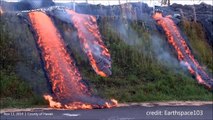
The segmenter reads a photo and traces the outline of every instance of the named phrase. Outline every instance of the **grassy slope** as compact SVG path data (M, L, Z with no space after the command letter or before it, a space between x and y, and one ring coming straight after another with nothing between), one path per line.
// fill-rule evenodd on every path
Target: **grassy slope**
M115 32L108 27L106 23L108 21L101 21L100 26L99 24L101 33L105 39L106 44L108 47L112 56L113 63L112 64L112 71L113 75L108 78L97 77L96 75L88 73L89 70L85 72L83 72L92 82L103 97L109 98L113 97L117 99L122 102L130 102L153 101L178 100L212 100L212 94L204 88L196 83L195 80L190 77L190 75L186 75L182 72L177 73L165 66L157 62L152 52L149 54L140 53L138 47L132 46L126 45ZM150 50L149 45L150 38L149 35L151 34L142 27L137 27L140 26L136 23L131 23L134 30L139 32L142 36L146 36L141 38L142 43L144 43L143 46L138 46L140 47L148 47L145 49Z
M3 16L0 17L0 28L1 32L0 41L0 52L1 50L0 59L0 92L0 108L9 107L29 107L35 105L37 105L46 104L42 97L34 93L31 85L20 77L16 72L15 67L16 69L16 64L23 61L28 62L24 57L20 52L19 48L16 47L17 42L27 38L29 39L27 35L30 33L29 29L23 29L23 27L26 28L24 24L20 24L16 25L16 29L9 27L11 25L13 26L18 20L16 16L12 15L8 15L7 17ZM30 64L26 63L27 67L28 66Z
M194 54L195 54L195 56L202 65L206 65L207 69L212 73L213 73L213 52L211 48L207 42L205 36L205 34L202 28L201 24L193 22L188 21L184 20L186 21L182 21L181 26L182 29L187 36L189 40L191 46Z
M131 102L154 101L179 100L212 100L212 94L203 87L196 84L195 80L190 77L190 75L186 75L181 72L175 72L166 66L156 61L154 56L150 48L150 33L146 29L135 23L132 23L132 28L140 34L140 39L143 44L136 46L130 46L124 43L120 36L113 30L109 27L107 23L111 19L100 21L99 25L100 31L104 39L105 43L109 49L112 57L112 69L113 75L108 78L105 78L97 76L89 65L87 60L78 54L74 54L75 59L77 60L77 64L85 79L89 80L92 84L90 85L94 88L94 92L96 92L101 96L105 98L115 98L122 102ZM14 47L12 41L16 40L19 34L8 34L7 27L8 26L4 26L4 22L3 20L0 21L1 35L1 42L0 46L1 56L1 66L3 66L3 69L1 69L1 107L24 107L34 105L45 104L41 96L37 96L32 90L32 89L26 81L21 80L12 68L16 65L16 61L9 61L15 57L20 58L19 54L13 49ZM146 53L140 52L141 47L146 50L151 52ZM62 24L62 28L65 27L64 30L67 26ZM202 41L200 44L206 45ZM198 58L202 60L200 55ZM204 59L202 63L206 63ZM74 49L72 53L75 53ZM207 61L208 68L209 66Z
M24 81L17 76L14 72L9 72L11 73L1 70L0 75L1 73L1 79L0 83L1 91L1 96L0 103L1 101L0 108L9 107L29 107L35 105L40 105L45 104L45 101L39 96L33 93L32 88Z

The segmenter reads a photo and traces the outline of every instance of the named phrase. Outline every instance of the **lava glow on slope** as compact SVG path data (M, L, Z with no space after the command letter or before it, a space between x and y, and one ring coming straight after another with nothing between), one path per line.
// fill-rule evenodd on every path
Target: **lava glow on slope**
M89 15L79 14L71 10L66 10L69 15L71 16L71 20L73 23L78 32L78 36L80 40L80 42L85 53L86 53L91 65L97 74L98 74L104 77L111 75L111 69L110 71L111 65L111 60L110 55L108 50L104 44L101 38L101 37L97 24L96 18L93 16Z
M0 7L0 14L1 16L4 12L1 6Z
M63 41L60 35L54 25L50 17L48 17L44 12L38 11L28 13L33 29L35 30L38 37L37 43L39 48L41 51L41 55L44 62L46 66L44 66L50 81L52 84L52 90L55 96L45 95L44 94L44 98L49 101L49 106L55 108L78 109L82 109L103 108L107 108L112 107L117 105L117 101L113 100L106 101L100 98L94 97L88 89L83 83L82 78L78 70L75 65L73 59L69 55L65 48Z
M212 80L205 72L199 64L194 58L194 57L191 52L185 41L181 35L177 27L170 17L169 16L165 17L162 16L162 13L158 12L156 12L153 16L153 18L157 21L158 25L160 25L163 29L164 30L166 35L168 39L168 41L174 48L176 50L179 61L185 65L188 69L191 74L195 76L199 84L203 84L205 86L210 89L212 89Z

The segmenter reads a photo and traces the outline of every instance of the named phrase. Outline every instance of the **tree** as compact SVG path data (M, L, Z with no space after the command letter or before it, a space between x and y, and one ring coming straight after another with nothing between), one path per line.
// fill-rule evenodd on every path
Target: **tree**
M168 6L170 6L170 0L168 0Z
M166 5L170 6L170 0L161 0L161 5Z

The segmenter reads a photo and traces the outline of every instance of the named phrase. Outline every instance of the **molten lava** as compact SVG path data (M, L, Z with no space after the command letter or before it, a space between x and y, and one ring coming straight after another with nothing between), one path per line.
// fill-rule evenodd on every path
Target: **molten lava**
M4 12L1 6L0 7L0 14L1 16Z
M54 94L54 97L53 97L49 95L44 95L44 98L49 101L50 108L51 107L57 108L78 109L83 109L102 108L106 108L116 106L116 102L112 101L106 101L102 99L92 96L91 92L88 89L82 82L82 78L77 68L76 67L74 62L66 50L62 39L60 35L54 25L50 17L48 17L45 13L40 11L35 11L37 12L32 12L28 13L32 26L36 32L37 37L38 35L38 40L36 41L40 50L41 50L41 55L43 60L45 64L45 69L52 85L52 90Z
M100 32L99 32L96 19L94 16L81 14L75 13L75 12L71 10L67 10L67 13L71 16L71 20L73 23L78 32L78 36L80 40L80 42L85 53L86 53L91 65L97 74L98 74L105 77L111 75L111 70L110 72L111 64L111 60L110 55L108 50L104 44L101 38Z
M160 25L163 29L164 30L166 35L168 39L168 42L173 46L177 53L178 59L187 67L189 71L192 75L196 76L198 83L202 84L211 89L213 84L211 83L213 82L211 78L209 78L209 77L202 68L199 64L195 59L185 41L181 35L177 27L170 17L169 16L165 17L162 16L162 13L158 12L156 12L153 16L153 18L157 21L158 25Z

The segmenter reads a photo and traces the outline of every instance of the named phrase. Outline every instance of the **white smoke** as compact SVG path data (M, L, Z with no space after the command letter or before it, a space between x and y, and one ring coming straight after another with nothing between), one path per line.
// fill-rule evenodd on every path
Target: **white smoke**
M112 27L113 32L114 32L118 35L119 35L120 38L127 44L132 46L138 44L136 45L140 44L140 41L139 40L141 39L138 35L132 28L129 24L128 21L122 20L117 21L120 23L116 24L118 23L113 23L111 24L113 25L108 27Z
M159 62L160 61L162 63L163 63L168 66L172 66L176 68L179 67L179 62L178 62L177 58L176 58L173 56L172 55L169 51L169 50L166 49L166 45L167 45L166 41L165 41L158 36L155 36L155 35L151 37L151 42L153 43L151 43L153 51Z

